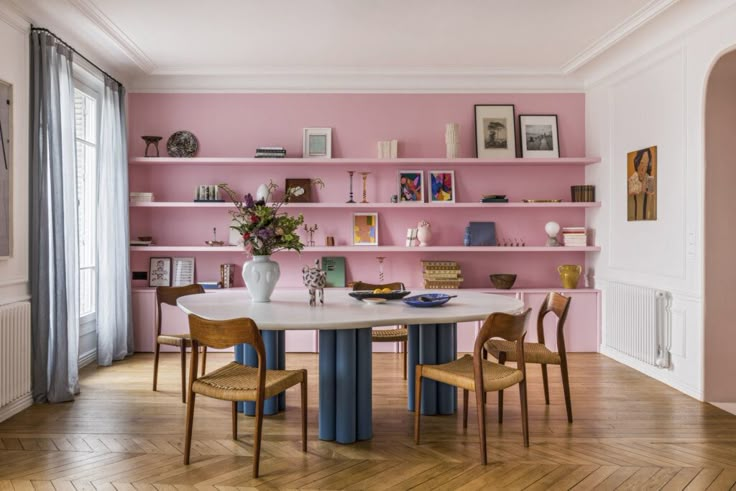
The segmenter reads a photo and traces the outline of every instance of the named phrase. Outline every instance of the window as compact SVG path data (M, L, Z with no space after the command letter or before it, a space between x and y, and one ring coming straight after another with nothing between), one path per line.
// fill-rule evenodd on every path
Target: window
M97 137L98 121L97 100L96 93L85 89L85 86L78 85L75 89L75 130L78 209L79 274L80 318L82 322L94 320L96 311L96 252L95 245L96 219Z

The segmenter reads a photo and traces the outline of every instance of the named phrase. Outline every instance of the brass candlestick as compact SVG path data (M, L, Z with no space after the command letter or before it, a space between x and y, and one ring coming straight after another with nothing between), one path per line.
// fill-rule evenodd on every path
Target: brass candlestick
M369 172L359 172L362 177L363 188L362 193L362 199L361 203L368 203L367 196L367 176L371 173Z

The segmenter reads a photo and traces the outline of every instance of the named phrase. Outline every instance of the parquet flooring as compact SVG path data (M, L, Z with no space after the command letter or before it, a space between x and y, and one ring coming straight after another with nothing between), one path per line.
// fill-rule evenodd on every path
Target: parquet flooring
M567 425L558 369L550 368L552 405L544 406L539 368L531 366L529 383L531 446L526 450L522 445L517 390L507 391L503 426L496 425L495 397L488 398L489 466L478 465L478 436L472 395L468 429L464 433L459 416L423 417L423 444L413 445L413 414L406 411L406 384L401 378L401 357L394 354L374 354L374 439L350 446L317 440L317 354L288 354L288 368L307 367L310 375L309 445L306 455L300 451L298 391L287 392L287 412L265 420L260 479L251 479L253 419L241 415L239 441L229 439L229 403L198 397L191 466L181 465L185 407L178 392L178 354L162 356L160 392L150 391L152 356L141 354L107 368L87 367L81 374L82 392L74 403L35 406L0 424L0 490L220 490L256 488L271 489L659 489L734 489L736 482L736 416L699 402L598 354L570 354L570 370L575 423ZM211 368L230 361L230 354L214 354L207 360Z

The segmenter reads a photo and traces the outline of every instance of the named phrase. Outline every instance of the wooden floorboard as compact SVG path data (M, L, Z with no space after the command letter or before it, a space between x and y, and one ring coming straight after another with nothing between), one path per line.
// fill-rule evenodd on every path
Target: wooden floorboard
M251 478L253 419L240 415L238 441L230 438L230 404L201 397L197 399L191 466L182 465L185 404L180 403L178 354L163 354L158 392L151 391L152 356L141 354L107 368L86 367L81 373L81 393L75 402L55 405L37 405L0 424L0 491L34 490L179 491L226 491L240 489L435 489L582 490L597 489L728 490L736 487L736 416L697 401L598 354L570 354L570 372L575 423L567 424L558 369L550 368L551 405L544 404L539 367L531 365L529 371L530 448L522 447L518 391L507 391L503 426L496 423L495 395L488 399L488 466L479 465L479 445L473 396L469 413L469 427L464 431L459 416L422 417L422 444L413 444L413 414L406 411L406 382L401 379L401 356L388 353L374 355L374 439L345 446L317 439L318 357L312 354L288 354L287 367L309 369L309 431L308 452L300 452L299 391L287 391L287 412L265 419L260 479ZM207 365L212 369L230 361L230 354L210 354Z

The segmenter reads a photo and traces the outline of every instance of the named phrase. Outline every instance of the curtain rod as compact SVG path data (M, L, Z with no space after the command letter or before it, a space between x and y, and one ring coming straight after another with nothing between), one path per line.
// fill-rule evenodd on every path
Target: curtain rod
M31 31L40 31L48 33L52 36L58 41L63 44L88 63L100 72L117 83L121 87L125 86L119 81L97 65L88 58L78 51L72 46L57 35L48 29L44 28L36 27L31 24Z

